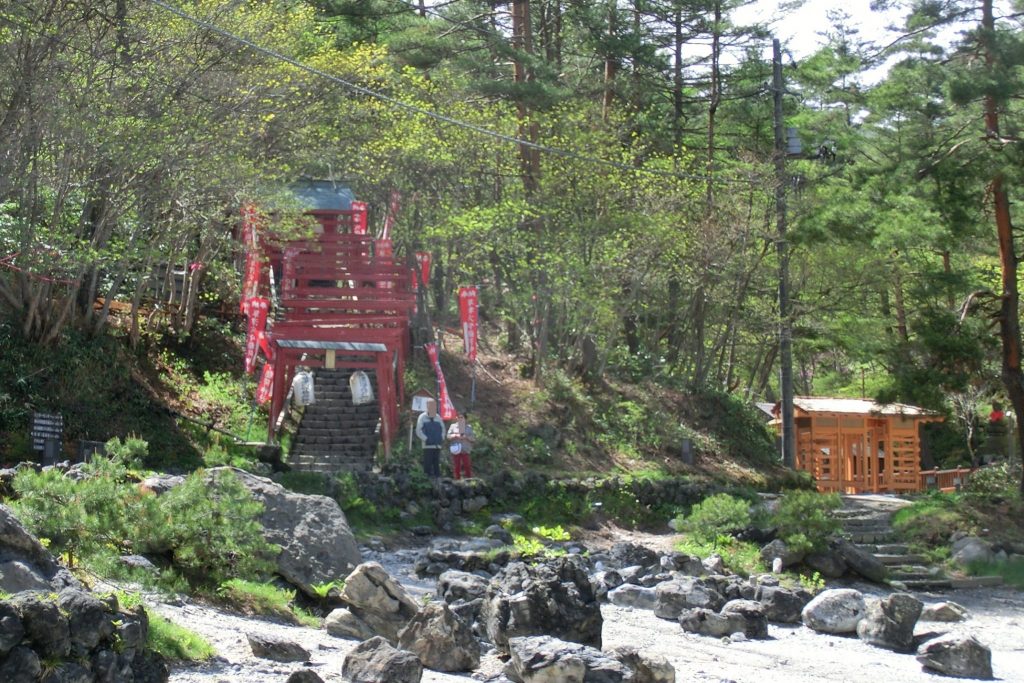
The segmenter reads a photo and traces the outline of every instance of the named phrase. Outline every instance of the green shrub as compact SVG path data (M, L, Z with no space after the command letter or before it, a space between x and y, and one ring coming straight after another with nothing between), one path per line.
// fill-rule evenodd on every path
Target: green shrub
M840 521L831 514L841 506L841 499L837 493L823 494L810 491L789 491L783 495L777 509L771 516L771 520L777 531L777 535L793 550L808 552L823 549L829 536L838 532L841 526Z
M968 477L963 489L968 498L979 501L996 503L1020 499L1020 493L1021 467L1019 463L1002 462L984 467L977 470Z
M171 547L174 565L194 585L216 586L234 577L251 578L270 573L273 569L273 559L280 549L265 541L259 518L264 508L230 470L222 470L212 482L205 471L200 470L186 477L186 481L159 497L162 518L158 526L149 530L149 539L155 548Z
M892 527L918 552L936 548L947 548L947 542L952 532L958 530L970 531L973 526L967 519L964 496L959 494L929 491L910 505L899 510L892 516Z
M748 501L723 493L710 496L694 506L686 517L677 517L674 523L676 529L687 533L702 542L711 542L715 547L723 537L727 537L747 527L751 520Z
M1014 558L1006 560L989 562L980 561L971 563L967 568L968 575L976 576L1001 576L1004 580L1005 584L1020 589L1024 589L1024 560Z
M13 511L34 534L47 540L52 550L65 556L70 567L83 558L97 558L96 566L110 566L109 555L138 552L171 557L170 573L181 573L193 586L216 585L233 577L254 578L271 571L277 548L265 542L259 518L263 508L230 471L221 472L214 482L208 482L202 470L187 476L186 481L160 497L141 492L125 466L125 457L145 457L145 453L129 442L115 444L113 457L97 457L82 469L86 476L77 482L55 470L39 472L24 469L14 478L13 487L19 497L12 505ZM164 584L174 584L174 576L165 576Z
M744 576L763 573L767 571L761 559L759 546L751 542L737 540L727 536L716 539L706 541L691 537L686 537L675 546L678 551L704 558L714 554L720 555L726 568L735 573Z

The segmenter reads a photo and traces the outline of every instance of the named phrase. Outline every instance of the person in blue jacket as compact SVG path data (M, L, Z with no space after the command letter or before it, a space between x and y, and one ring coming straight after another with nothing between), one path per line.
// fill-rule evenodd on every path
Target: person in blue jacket
M429 398L426 402L426 412L420 414L417 420L415 432L422 444L422 464L424 472L430 479L437 481L440 477L440 455L444 442L446 433L444 422L438 414L436 402Z

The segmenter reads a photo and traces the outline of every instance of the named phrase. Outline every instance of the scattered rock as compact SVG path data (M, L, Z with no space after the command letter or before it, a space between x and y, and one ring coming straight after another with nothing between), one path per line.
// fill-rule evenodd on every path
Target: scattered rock
M489 538L497 540L506 545L512 545L514 540L510 532L498 524L492 524L485 529L484 534Z
M509 666L518 679L527 683L565 683L591 681L606 683L624 683L633 681L633 670L617 659L595 648L543 635L541 636L515 637L509 640L510 659Z
M863 595L859 591L852 589L833 589L823 591L809 602L802 611L802 621L807 627L819 632L838 634L855 632L858 623L865 613L866 607Z
M683 630L690 633L714 637L724 637L736 632L741 632L745 626L742 616L734 614L719 614L712 610L703 608L685 609L680 615L678 620Z
M659 565L659 557L656 552L640 544L629 542L620 542L613 545L607 553L611 566L620 567L638 566L644 568Z
M286 681L286 683L324 683L323 679L314 671L310 669L302 669L291 674Z
M836 539L831 544L832 548L851 570L866 579L876 583L883 583L887 577L888 573L887 567L872 554L844 539Z
M139 484L139 488L157 495L161 495L182 484L185 480L185 476L166 474L155 474L146 478Z
M761 604L753 600L735 599L728 602L721 608L721 614L730 618L738 617L742 624L741 632L748 638L757 639L764 639L768 637L768 622Z
M991 651L972 636L948 634L926 642L919 647L916 659L927 669L951 676L980 679L993 679L993 672L991 662Z
M339 608L332 611L324 620L324 626L328 633L336 637L364 641L376 635L372 628L361 619L346 608Z
M280 662L305 662L309 660L311 654L296 642L277 637L262 634L246 633L247 639L254 656Z
M805 590L792 590L777 586L763 585L757 587L754 597L762 606L766 617L768 621L780 623L799 623L801 619L801 613L803 609L811 599L811 595Z
M702 565L706 571L712 574L723 574L725 571L725 567L723 559L720 555L714 554L702 560Z
M399 647L415 654L426 668L438 671L469 671L476 668L480 661L480 648L470 626L454 614L446 603L434 602L424 607L399 634L398 643Z
M695 577L685 577L659 584L655 589L657 601L655 608L655 614L659 617L676 621L684 610L697 608L701 608L717 611L726 601L717 590L712 582L706 579Z
M360 565L346 578L345 585L340 597L349 607L352 612L372 628L375 633L384 637L392 643L397 642L398 633L418 611L419 607L406 590L389 575L379 563L369 562Z
M613 589L608 592L607 597L609 602L617 606L651 610L655 609L658 602L658 597L655 588L645 587L629 584L625 584Z
M672 571L691 576L702 576L707 573L700 558L683 553L676 552L660 558L660 564L662 568L668 571Z
M646 654L631 646L619 646L606 651L609 655L619 660L634 671L633 683L675 683L676 677L675 669L667 659L661 656Z
M946 601L929 605L925 605L922 610L919 621L945 622L958 622L967 619L968 615L966 608L952 601Z
M342 676L353 683L419 683L422 677L422 666L415 654L392 647L385 638L378 636L361 643L346 656L342 668Z
M856 631L860 639L875 646L900 652L909 652L913 650L913 640L914 628L922 610L922 602L910 594L904 593L894 593L884 598L867 602L864 618L859 621L856 627Z
M548 635L567 640L599 647L601 643L602 618L599 604L581 558L575 554L552 560L532 567L520 562L511 563L490 581L481 611L481 619L489 639L500 649L506 649L509 639L517 636Z
M488 583L487 579L472 573L456 570L447 570L439 576L437 584L437 595L449 604L460 600L465 601L470 601L484 596L486 592Z

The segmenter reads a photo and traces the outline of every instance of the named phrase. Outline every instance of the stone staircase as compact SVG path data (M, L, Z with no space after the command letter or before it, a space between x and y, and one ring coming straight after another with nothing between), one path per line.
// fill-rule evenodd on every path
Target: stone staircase
M912 553L907 545L899 543L891 524L893 514L911 502L891 496L874 495L845 495L843 499L843 505L835 514L842 521L844 535L854 544L873 555L889 568L889 581L893 586L915 591L936 591L964 588L1001 585L1001 577L980 577L956 578L947 576L940 567L930 565L928 559L923 555Z
M314 385L315 403L304 408L288 454L287 463L292 470L311 472L332 473L343 471L368 471L372 468L378 441L379 408L376 402L360 406L353 405L348 381L353 370L343 369L316 369L314 373ZM375 373L367 372L377 395Z

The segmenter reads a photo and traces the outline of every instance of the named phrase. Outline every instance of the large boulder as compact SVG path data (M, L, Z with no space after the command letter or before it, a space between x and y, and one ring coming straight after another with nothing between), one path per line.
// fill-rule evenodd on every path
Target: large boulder
M818 572L821 576L829 578L839 578L845 575L848 567L842 556L831 548L827 548L819 552L811 553L804 557L803 562L806 566Z
M501 650L506 650L510 638L521 636L549 635L566 640L600 647L601 642L602 620L601 611L582 559L577 556L565 556L532 567L520 562L511 563L491 580L481 610L480 619L490 640Z
M904 593L895 593L882 599L868 601L864 618L858 622L856 629L859 638L875 646L900 652L909 652L913 650L914 640L914 628L922 610L922 602L910 594Z
M58 659L68 656L71 651L71 637L68 620L55 602L42 594L30 592L24 592L11 597L11 602L21 615L26 637L42 659Z
M324 496L299 494L291 491L272 481L235 468L211 468L206 475L212 481L222 470L230 470L264 507L261 519L267 541L281 546L281 551L277 558L277 570L280 575L311 597L317 597L313 585L334 581L347 575L361 562L361 555L344 513L334 499Z
M803 609L811 599L810 593L803 589L791 590L780 586L762 585L757 587L754 597L761 604L767 621L781 623L800 623L801 615Z
M947 634L923 643L917 650L917 660L926 668L950 676L978 679L993 679L993 672L991 662L991 651L972 636Z
M686 610L698 608L707 609L717 612L726 602L725 598L719 593L714 582L708 579L690 576L669 581L659 584L656 588L656 598L655 615L664 619L676 620Z
M746 637L756 639L768 639L768 622L761 604L753 600L735 599L728 602L723 606L720 613L731 618L738 618L742 624L742 631Z
M434 602L427 605L417 614L399 634L398 643L399 648L415 653L425 668L439 671L471 671L480 664L480 647L470 626L454 614L447 604Z
M19 611L12 605L6 602L0 602L0 657L5 655L21 642L25 634L25 630L21 618Z
M101 641L110 637L114 631L114 625L107 605L92 594L72 588L66 588L58 594L57 601L59 608L68 618L72 652L77 656L82 656L96 648Z
M781 562L783 568L792 566L800 563L804 558L805 553L791 549L782 539L775 539L761 548L760 553L761 558L765 565L771 567L777 557Z
M583 683L584 681L598 683L634 683L634 671L620 660L595 648L543 635L511 638L509 642L510 657L509 668L513 677L525 683Z
M807 604L802 611L802 620L805 625L815 631L835 634L852 633L856 631L857 624L864 616L866 609L864 597L859 591L852 589L832 589L823 591Z
M0 679L6 683L36 683L42 671L42 664L38 655L31 648L24 646L19 646L12 649L4 660L0 661Z
M617 568L636 566L647 568L659 566L659 557L656 552L642 545L631 542L620 542L613 545L607 552L609 560L611 566Z
M52 555L40 542L36 537L29 533L21 523L5 505L0 504L0 592L12 594L25 590L37 590L58 592L67 587L82 589L82 585L67 569L60 565Z
M864 578L875 583L883 583L887 577L888 573L887 567L874 555L844 539L835 539L830 546L852 571Z
M378 562L368 562L359 565L345 580L345 585L339 598L350 607L351 612L361 619L378 635L382 636L392 643L397 643L399 633L419 610L419 606L402 586L391 577Z
M975 562L991 562L995 555L991 544L983 539L972 536L966 536L955 541L951 548L951 559L957 564L965 567Z
M342 666L342 675L344 679L353 683L419 683L422 677L422 665L414 653L394 648L384 638L377 636L361 643L346 656Z

